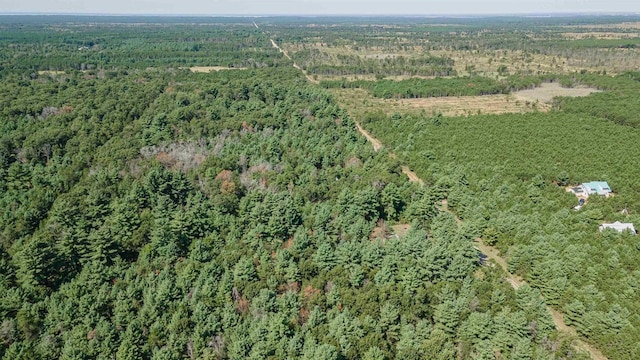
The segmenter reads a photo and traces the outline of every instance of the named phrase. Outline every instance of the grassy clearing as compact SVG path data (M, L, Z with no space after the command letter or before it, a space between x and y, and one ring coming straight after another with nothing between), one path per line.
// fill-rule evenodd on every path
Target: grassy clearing
M65 74L65 71L46 70L45 70L38 71L39 76L40 75L46 75L53 76Z
M600 71L607 68L603 66L597 66L585 67L583 63L575 61L567 56L539 54L516 50L428 50L418 45L414 45L403 51L394 48L392 53L383 47L360 48L356 49L352 45L336 46L328 46L327 44L315 43L302 45L292 44L287 44L283 46L293 54L306 49L318 50L325 54L324 61L331 65L335 65L340 62L336 59L341 55L357 56L363 59L374 59L383 60L389 58L397 58L401 56L408 59L418 57L426 52L434 56L450 58L454 60L454 70L461 76L473 74L481 74L487 76L498 76L500 67L506 67L506 71L510 73L520 72L527 74L572 73L585 69L591 71ZM317 75L319 80L328 80L331 76ZM360 76L361 80L367 76Z
M588 87L577 87L569 88L563 87L558 83L543 83L541 86L537 88L518 91L513 94L516 98L523 101L552 103L554 97L583 97L595 92L600 92L600 90Z
M523 113L539 111L545 112L551 110L554 97L583 97L601 91L594 88L581 86L570 88L563 87L558 83L543 83L540 87L515 92L511 94L504 94L477 96L461 96L406 99L387 99L374 97L365 89L335 89L331 90L341 104L355 115L359 117L370 111L381 111L388 115L395 113L419 113L423 112L430 115L441 114L445 116L470 116L482 114L494 114Z
M535 53L518 50L444 50L431 52L435 56L449 57L454 60L453 68L459 76L473 75L474 74L492 77L498 77L504 74L516 74L516 73L533 75L556 74L570 74L583 71L596 72L606 71L607 74L612 75L635 70L640 66L640 49L609 48L611 49L598 49L574 50L570 57L568 52L558 52L554 54Z
M496 95L428 98L408 99L382 99L371 96L366 90L358 89L334 89L334 93L339 102L344 106L349 109L357 116L362 116L366 111L380 110L388 115L398 112L411 112L416 113L423 112L434 115L439 113L445 116L467 116L483 114L522 113L536 111L545 111L551 108L546 104L537 104L533 101L518 99L512 95Z
M487 76L499 76L499 69L503 69L501 73L513 73L517 72L528 74L569 73L581 70L569 65L569 59L565 57L531 53L518 50L440 50L431 52L436 56L448 57L454 59L454 70L460 75L481 74Z
M191 67L187 68L192 72L197 73L207 73L220 71L225 70L245 70L248 68L238 67L234 67L212 66L193 66L195 67Z
M564 37L570 39L623 39L636 38L640 36L640 33L618 32L604 31L606 32L567 32L560 34Z
M640 22L622 22L624 23L608 24L594 24L576 25L572 25L564 26L564 28L575 28L596 29L610 29L627 30L631 30L636 29L640 30Z
M427 53L432 56L454 59L453 69L460 77L475 74L493 77L517 73L534 75L551 74L568 74L582 71L597 72L605 71L611 75L634 70L640 67L640 51L636 49L613 48L609 49L593 49L571 53L541 53L518 50L509 50L505 49L495 50L459 50L451 49L429 50L419 45L413 45L403 49L378 47L358 48L351 45L333 46L320 43L306 44L302 45L288 43L283 46L293 55L298 52L311 49L320 51L323 55L321 57L324 64L336 66L340 63L340 56L356 56L364 60L377 60L394 59L401 57L408 59L417 58ZM609 31L607 32L565 32L559 35L562 39L578 41L588 39L613 40L638 38L640 34L633 32L623 32ZM345 75L339 77L357 77L361 79L374 79L373 75ZM329 80L336 77L329 75L317 75L317 80ZM389 79L399 80L404 78L396 76Z
M400 106L405 109L419 110L423 110L428 113L440 113L446 116L465 116L481 114L524 113L539 110L549 110L548 106L544 104L533 104L526 101L522 101L516 100L512 95L498 95L472 96L411 99L400 100Z

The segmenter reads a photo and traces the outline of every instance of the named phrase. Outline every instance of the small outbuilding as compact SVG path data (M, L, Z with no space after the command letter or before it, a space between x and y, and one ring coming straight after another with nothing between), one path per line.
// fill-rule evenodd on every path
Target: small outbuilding
M612 229L617 231L621 233L625 231L631 231L633 235L636 235L636 231L633 224L631 223L622 223L618 221L617 221L613 223L605 223L599 226L600 231L603 231L607 229Z

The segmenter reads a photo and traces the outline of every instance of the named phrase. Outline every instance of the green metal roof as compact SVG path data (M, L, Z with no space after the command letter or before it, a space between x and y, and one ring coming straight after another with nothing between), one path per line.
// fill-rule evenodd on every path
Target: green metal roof
M593 191L599 192L604 190L608 191L612 191L607 182L601 181L592 181L594 182L583 183L582 185L592 190Z

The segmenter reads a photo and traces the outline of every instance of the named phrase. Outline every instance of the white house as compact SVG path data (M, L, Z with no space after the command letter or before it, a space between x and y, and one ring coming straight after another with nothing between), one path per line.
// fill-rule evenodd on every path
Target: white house
M599 226L600 231L604 231L606 229L613 229L621 233L627 230L632 232L632 234L636 235L636 231L633 224L631 223L622 223L618 221L617 221L613 223L605 223Z

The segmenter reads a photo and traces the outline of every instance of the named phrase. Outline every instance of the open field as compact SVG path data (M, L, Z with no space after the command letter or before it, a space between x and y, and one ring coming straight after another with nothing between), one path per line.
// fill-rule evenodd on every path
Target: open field
M438 97L396 100L376 98L370 95L366 90L358 89L333 90L342 105L361 115L365 112L379 109L388 115L398 112L413 112L418 113L423 111L427 114L441 114L445 116L462 116L484 114L520 113L542 110L547 110L551 107L543 103L535 105L530 102L517 100L513 95L466 96L456 97Z
M299 51L312 49L317 52L311 62L332 66L340 66L342 56L356 57L364 61L377 61L381 63L402 57L408 60L415 59L426 53L432 56L452 59L455 72L458 76L472 75L497 76L517 73L534 75L547 74L568 74L582 71L597 72L606 71L609 75L637 69L640 64L640 52L636 49L613 48L609 49L584 49L571 53L560 51L546 53L507 49L501 50L490 50L486 49L472 50L443 49L429 50L421 46L413 46L402 51L395 48L387 49L380 47L356 49L352 46L328 46L324 44L307 44L303 45L286 44L282 45L293 57ZM603 33L592 32L586 33L568 32L563 34L563 39L577 40L582 39L631 39L639 37L638 33L609 32ZM337 75L317 74L317 80L328 80L340 77L366 79L375 79L374 74L345 74ZM426 77L411 75L394 75L384 74L387 78L397 80L413 77ZM301 60L301 65L308 63Z
M635 29L640 30L640 22L621 22L623 23L607 24L595 24L573 25L568 25L563 27L568 28L576 28L597 29L612 29L629 30L633 30Z
M333 90L336 97L345 107L362 111L380 109L388 115L397 112L425 112L429 114L441 114L445 116L467 116L481 114L523 113L535 111L547 111L551 109L551 103L554 97L562 96L569 97L577 97L586 96L599 90L584 87L568 88L561 87L559 83L543 83L540 87L516 92L508 95L463 96L455 97L438 97L407 99L385 99L372 97L365 89L337 89Z
M475 74L487 76L500 76L499 68L504 67L502 73L513 74L517 73L534 75L551 74L568 74L582 71L595 72L605 71L611 75L637 69L640 64L640 51L636 49L627 49L614 48L610 49L582 49L571 53L567 51L557 51L553 53L537 53L518 50L499 50L495 51L479 50L443 50L433 51L432 55L448 57L454 60L454 69L458 75L462 76Z
M550 107L545 104L532 104L525 100L521 101L517 100L511 95L488 95L484 96L439 97L435 98L404 99L394 102L399 103L399 106L405 109L423 110L429 113L440 113L445 116L458 116L484 114L521 113L539 110L548 110Z
M580 97L587 96L592 93L601 91L596 89L587 87L577 87L569 88L563 87L558 83L554 82L552 83L544 83L539 87L518 91L513 94L517 99L525 101L537 101L547 103L551 103L555 97Z
M52 76L65 74L65 71L46 70L41 70L37 72L40 75L48 75Z
M497 51L479 50L437 50L432 53L437 56L449 57L454 60L454 69L458 75L480 74L497 76L500 68L504 67L503 72L513 73L536 74L559 73L568 73L581 70L570 65L568 58L561 56L555 56L529 52L518 50L501 50Z
M195 66L193 67L189 67L189 71L196 73L207 73L225 70L246 70L247 68L238 67L234 67L212 66Z
M563 36L570 39L624 39L635 38L640 37L640 34L636 32L607 32L570 32L562 33L562 37Z

